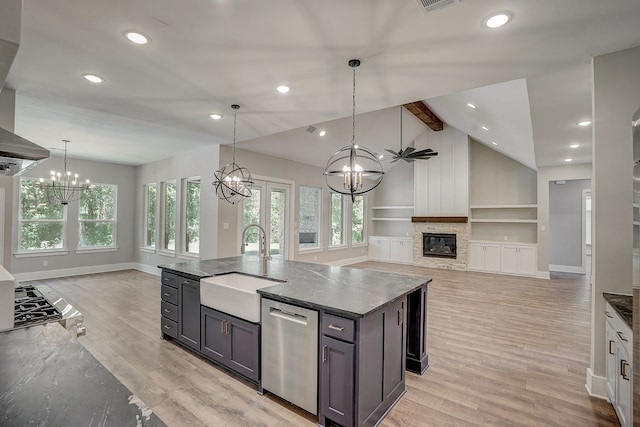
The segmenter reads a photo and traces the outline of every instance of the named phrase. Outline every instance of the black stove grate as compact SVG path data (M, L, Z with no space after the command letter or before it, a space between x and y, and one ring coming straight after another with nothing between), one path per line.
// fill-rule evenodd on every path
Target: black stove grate
M51 322L61 319L62 315L58 309L54 306L32 285L23 285L15 289L14 320L14 327L19 327Z

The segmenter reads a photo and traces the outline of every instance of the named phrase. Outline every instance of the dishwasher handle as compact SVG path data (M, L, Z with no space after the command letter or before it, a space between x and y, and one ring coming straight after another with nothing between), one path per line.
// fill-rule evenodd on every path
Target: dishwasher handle
M302 315L277 308L273 307L269 307L269 315L284 320L296 323L307 326L307 316Z

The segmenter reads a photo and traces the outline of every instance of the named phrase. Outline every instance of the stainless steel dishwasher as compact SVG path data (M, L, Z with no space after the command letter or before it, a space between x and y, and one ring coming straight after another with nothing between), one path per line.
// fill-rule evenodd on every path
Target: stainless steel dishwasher
M262 298L261 308L262 332L262 388L300 407L313 414L317 414L317 395L318 331L318 312L284 303Z

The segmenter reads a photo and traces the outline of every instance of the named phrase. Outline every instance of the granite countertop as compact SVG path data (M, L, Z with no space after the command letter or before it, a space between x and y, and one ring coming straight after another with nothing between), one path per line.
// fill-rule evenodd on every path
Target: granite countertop
M625 322L633 330L632 318L633 306L633 299L632 295L619 294L607 293L603 293L603 296L605 299Z
M57 322L12 330L0 334L0 425L13 426L33 425L62 426L166 426L141 400L134 395L64 329Z
M268 262L268 276L261 276L261 261L255 254L236 257L160 265L160 268L199 280L203 278L233 272L263 277L277 281L273 286L258 289L258 293L265 297L315 309L326 310L349 317L364 317L384 305L404 296L432 280L427 277L415 276L294 261L272 260Z

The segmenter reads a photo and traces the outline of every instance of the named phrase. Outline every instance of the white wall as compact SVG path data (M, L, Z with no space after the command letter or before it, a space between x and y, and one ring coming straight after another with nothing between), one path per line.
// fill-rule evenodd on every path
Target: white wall
M593 58L594 91L593 96L593 178L592 182L593 218L594 223L592 253L592 333L590 374L601 379L605 374L605 328L603 291L631 294L632 290L632 168L632 142L631 117L640 105L640 86L637 82L640 65L640 46Z
M444 130L437 132L429 129L415 140L415 147L418 151L429 147L439 154L427 161L417 161L414 167L415 197L415 216L467 216L469 195L468 136L454 128L445 125Z
M583 223L583 190L591 189L591 181L587 179L581 180L572 180L550 181L549 186L549 237L550 241L549 252L549 259L550 269L554 271L577 272L583 272L583 255L584 251L583 240L586 236L585 223Z
M414 164L422 162L427 162L431 160L418 160L413 163L408 163L403 161L399 161L391 168L385 170L385 175L383 180L379 186L369 198L371 206L414 206ZM411 221L369 221L369 235L384 236L408 237L413 235L413 227ZM379 217L413 217L414 209L389 210L385 209L371 210L370 218L374 216Z

